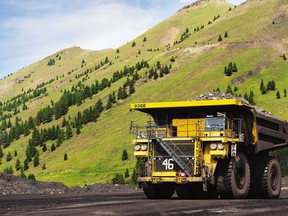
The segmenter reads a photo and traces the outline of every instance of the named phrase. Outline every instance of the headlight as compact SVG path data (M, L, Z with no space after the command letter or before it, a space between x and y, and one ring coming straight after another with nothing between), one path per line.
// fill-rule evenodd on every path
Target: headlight
M136 144L134 148L135 148L136 151L139 151L141 147L139 144Z
M212 150L216 150L217 146L217 144L215 143L211 143L210 146L211 151Z
M224 144L223 143L219 143L218 145L218 149L221 150L225 149L224 148Z
M142 152L143 151L147 150L147 146L148 148L147 144L142 144L141 147Z

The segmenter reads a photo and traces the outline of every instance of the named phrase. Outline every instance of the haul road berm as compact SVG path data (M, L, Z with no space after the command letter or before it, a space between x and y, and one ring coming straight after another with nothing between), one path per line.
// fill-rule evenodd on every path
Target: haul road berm
M176 102L139 103L131 104L131 110L136 110L149 114L147 125L142 127L131 121L130 132L137 135L132 142L135 148L134 155L137 160L140 176L137 180L139 187L143 188L145 194L149 199L170 198L175 192L179 198L199 199L208 198L233 198L237 199L250 198L279 198L281 191L281 172L278 160L270 156L268 152L288 146L288 123L284 120L279 119L260 109L238 99L205 100Z

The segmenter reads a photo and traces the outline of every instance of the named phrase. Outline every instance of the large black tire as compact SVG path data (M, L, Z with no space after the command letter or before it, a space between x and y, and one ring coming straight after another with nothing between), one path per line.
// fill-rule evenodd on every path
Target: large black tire
M243 153L239 152L236 157L219 162L216 173L216 182L217 192L221 198L232 199L243 199L247 197L249 191L250 185L250 168L247 157Z
M203 191L203 184L201 183L191 183L193 184L178 185L176 188L176 192L177 196L181 199L213 199L217 198L217 195L215 186L211 185L208 185L208 191Z
M143 183L143 189L144 193L148 199L168 199L172 197L175 191L175 185L166 183L168 184L163 183L161 184Z
M264 170L262 182L262 187L263 197L266 198L274 199L279 198L281 191L281 173L280 166L276 158L270 158L267 163Z
M251 170L252 175L251 184L251 189L249 193L249 198L274 199L275 199L279 198L281 191L281 173L280 166L278 160L273 157L268 156L260 157L261 156L255 158L250 161L252 169Z

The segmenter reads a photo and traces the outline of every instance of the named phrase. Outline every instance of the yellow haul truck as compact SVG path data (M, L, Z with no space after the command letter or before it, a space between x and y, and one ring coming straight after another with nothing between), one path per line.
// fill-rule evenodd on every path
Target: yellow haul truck
M269 151L288 146L288 125L286 121L277 118L255 107L236 99L226 99L222 100L211 100L176 102L140 103L131 104L131 110L136 110L149 114L148 122L143 128L131 122L130 131L136 134L133 144L135 149L134 154L140 167L140 177L138 177L138 183L147 197L152 199L161 198L170 198L175 192L179 198L215 198L219 197L224 198L279 198L281 190L281 173L279 163L276 158L269 156Z

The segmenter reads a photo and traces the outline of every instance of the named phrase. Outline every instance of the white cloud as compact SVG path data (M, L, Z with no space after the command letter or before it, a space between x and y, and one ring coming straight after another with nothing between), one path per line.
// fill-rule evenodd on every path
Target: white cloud
M35 5L33 10L26 5L25 12L29 9L29 13L24 15L11 17L0 24L1 36L0 48L2 52L0 55L0 72L8 73L14 72L24 66L47 56L61 49L74 46L78 46L88 49L95 49L116 48L134 38L155 24L160 21L158 15L138 7L126 5L122 3L109 2L104 4L99 1L91 1L84 5L75 5L69 8L61 8L61 5L56 6L44 5L37 5L38 1L32 1ZM2 71L8 68L13 71ZM43 14L38 12L43 10ZM19 66L17 69L13 65Z
M52 0L48 1L38 0L0 0L0 7L0 78L19 69L56 52L62 49L74 46L79 46L86 49L95 49L116 48L138 36L165 18L184 6L195 1L192 0L179 0L175 1L159 0L74 0Z

